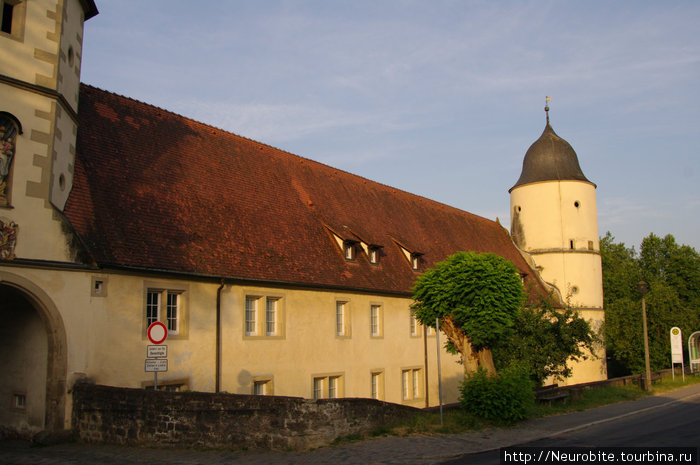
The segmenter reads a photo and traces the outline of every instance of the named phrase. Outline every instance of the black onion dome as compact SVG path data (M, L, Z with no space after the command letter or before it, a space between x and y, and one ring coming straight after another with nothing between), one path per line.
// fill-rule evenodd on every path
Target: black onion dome
M527 151L523 163L523 167L520 177L516 183L509 191L510 192L516 187L535 182L563 180L577 180L592 183L586 178L581 169L575 151L567 141L558 136L548 122L539 139L533 143Z

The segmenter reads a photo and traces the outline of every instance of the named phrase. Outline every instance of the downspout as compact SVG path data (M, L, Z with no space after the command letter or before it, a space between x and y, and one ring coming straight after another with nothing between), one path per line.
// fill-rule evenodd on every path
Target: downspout
M422 325L423 330L424 360L424 366L425 388L425 408L428 408L430 406L429 401L429 385L428 364L428 360L427 337L427 325Z
M220 393L221 369L221 294L225 284L223 278L217 290L216 309L216 334L215 375L215 392Z

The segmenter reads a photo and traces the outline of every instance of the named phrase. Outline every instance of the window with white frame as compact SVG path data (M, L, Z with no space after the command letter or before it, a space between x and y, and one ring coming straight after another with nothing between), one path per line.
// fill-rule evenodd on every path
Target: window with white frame
M162 322L166 327L170 336L182 335L184 326L184 290L180 289L172 289L148 287L146 290L145 315L146 328L155 322Z
M338 392L338 387L339 379L337 376L333 376L328 378L328 386L329 388L328 393L328 397L331 398L335 398L339 397Z
M146 323L148 327L155 322L160 320L160 305L161 291L150 290L147 292L146 315Z
M383 330L383 321L382 306L378 304L370 304L370 335L373 337L381 337Z
M166 292L167 300L166 305L166 316L167 324L166 324L169 334L177 334L179 329L179 323L180 297L179 293Z
M245 332L247 336L253 336L257 335L257 309L259 297L253 297L247 296L245 302Z
M422 384L421 380L422 368L411 368L402 370L402 400L413 400L422 398Z
M330 374L328 375L318 375L313 377L313 399L334 398L338 398L343 397L343 374Z
M271 376L257 376L253 378L252 391L252 395L274 395L273 380Z
M277 307L278 299L268 297L266 300L266 336L273 336L277 335Z
M336 304L336 335L340 336L344 336L346 333L345 321L346 303L347 302L339 301Z
M384 400L384 372L380 370L376 371L371 371L371 398L379 400Z
M280 296L247 295L245 298L244 319L244 335L247 337L266 338L264 337L277 338L284 336L284 323L283 300Z
M413 337L420 337L420 326L421 326L415 314L415 310L409 309L409 314L410 336Z
M326 377L316 377L313 381L313 399L322 399L324 396L324 385L327 379Z

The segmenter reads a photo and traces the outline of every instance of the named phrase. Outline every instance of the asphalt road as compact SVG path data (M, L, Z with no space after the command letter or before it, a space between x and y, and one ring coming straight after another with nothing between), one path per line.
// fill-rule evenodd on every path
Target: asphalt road
M633 415L627 415L612 421L598 423L587 427L526 443L522 447L564 448L569 447L595 449L605 447L693 447L697 449L700 445L700 395L695 397L656 408L652 408ZM500 464L500 450L493 450L485 453L466 455L458 459L442 462L446 465L468 464L473 465Z

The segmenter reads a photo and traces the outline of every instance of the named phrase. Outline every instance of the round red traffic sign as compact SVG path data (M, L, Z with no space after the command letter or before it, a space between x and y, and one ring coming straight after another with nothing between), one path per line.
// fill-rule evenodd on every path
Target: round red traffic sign
M160 344L164 342L167 337L168 332L166 326L161 322L156 321L149 326L147 332L148 338L152 344Z

